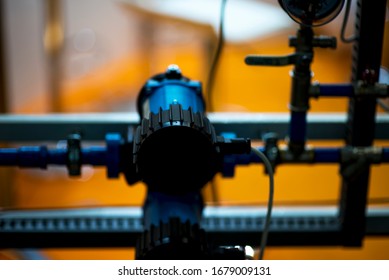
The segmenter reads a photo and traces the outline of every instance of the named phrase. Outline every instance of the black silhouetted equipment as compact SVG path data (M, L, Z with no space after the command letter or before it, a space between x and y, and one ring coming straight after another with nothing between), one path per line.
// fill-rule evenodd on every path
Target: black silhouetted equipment
M62 165L67 167L70 176L79 176L82 165L106 166L108 178L118 178L122 173L129 185L142 181L147 185L147 194L143 208L128 207L52 210L4 210L0 212L0 248L93 247L114 247L135 246L137 259L246 259L244 246L261 246L261 257L266 245L299 246L303 245L326 246L361 246L365 235L389 235L389 208L367 208L367 195L371 164L389 163L389 147L373 147L373 139L389 139L389 116L376 114L376 99L389 97L388 85L378 83L382 50L386 0L358 0L355 30L352 75L350 84L311 84L311 68L315 48L336 48L336 37L314 36L313 27L328 23L340 13L345 1L321 1L279 0L281 7L300 25L296 36L289 39L289 44L296 52L285 56L247 56L245 63L254 66L278 66L293 65L290 107L290 117L282 114L269 118L256 114L244 117L214 113L207 115L200 82L185 77L178 66L170 65L165 72L150 78L141 89L138 99L138 115L126 115L121 123L107 115L94 115L90 118L75 118L68 115L32 117L9 115L0 116L0 141L56 141L67 136L67 147L50 149L45 146L28 146L0 149L0 165L45 168L49 165ZM342 178L341 195L338 208L300 208L272 209L273 173L279 164L339 164ZM257 207L236 207L204 206L201 190L218 172L225 177L234 177L235 166L263 162L271 183L268 209ZM330 122L322 116L307 118L310 98L336 97L349 97L349 110L346 119L339 115L333 116ZM343 147L309 148L305 143L310 139L345 139L347 144ZM89 140L103 140L105 136L106 146L82 146ZM264 141L263 147L252 147L249 138ZM288 145L282 148L278 143L280 138L286 138Z

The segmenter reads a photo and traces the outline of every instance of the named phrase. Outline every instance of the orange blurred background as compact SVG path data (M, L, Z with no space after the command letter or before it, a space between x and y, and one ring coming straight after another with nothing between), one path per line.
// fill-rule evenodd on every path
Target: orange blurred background
M187 77L206 82L211 59L216 43L216 34L212 24L179 17L180 12L173 9L171 14L162 13L154 0L141 4L137 1L82 0L45 1L19 0L15 1L5 0L7 30L11 30L6 43L9 51L9 91L10 97L9 112L16 113L81 112L123 112L134 111L136 97L143 84L151 75L164 71L168 64L178 64ZM295 34L297 25L282 12L277 1L244 1L230 0L227 5L226 18L226 41L217 72L213 94L213 106L216 111L231 112L288 112L287 106L290 94L290 67L275 68L267 67L249 67L244 64L244 57L249 54L286 54L294 51L288 47L288 36ZM51 168L47 171L4 168L0 171L5 183L0 189L8 195L1 200L2 205L18 208L42 208L123 205L142 205L146 188L141 182L132 187L127 186L123 178L116 180L108 180L104 169L84 167L81 179L69 179L65 168ZM308 166L279 166L276 175L275 205L284 205L295 200L309 205L316 201L337 201L340 189L339 167L322 165ZM265 259L389 259L389 238L366 238L362 248L268 248ZM326 26L315 29L316 34L338 36L338 50L316 49L313 66L314 80L326 83L349 82L351 74L351 44L343 44L339 38L340 28L343 17L343 11L336 20ZM238 167L235 179L224 179L219 176L215 179L222 205L236 204L266 203L268 180L260 166ZM133 249L50 249L39 252L49 259L130 259L134 257ZM251 25L252 35L238 39L228 27L244 20L255 23L256 19L253 14L240 12L241 19L233 10L241 2L248 2L256 8L274 12L278 23L277 28ZM379 165L372 168L369 193L370 198L389 198L389 165ZM347 101L343 99L320 99L311 101L311 112L347 112ZM389 68L389 23L387 19L385 26L385 41L382 65ZM51 4L60 11L59 16L50 18L46 12ZM220 1L211 1L218 3L210 6L217 21ZM342 145L341 141L327 143L317 141L312 145ZM354 17L350 15L348 34L352 33ZM206 201L211 202L210 192L207 186L204 192ZM4 258L14 258L12 251L3 251ZM381 141L376 144L389 146L389 142ZM22 17L30 5L28 17ZM37 27L28 27L30 19ZM184 1L189 5L196 5L194 1ZM24 66L18 59L25 56ZM263 31L255 33L256 28Z

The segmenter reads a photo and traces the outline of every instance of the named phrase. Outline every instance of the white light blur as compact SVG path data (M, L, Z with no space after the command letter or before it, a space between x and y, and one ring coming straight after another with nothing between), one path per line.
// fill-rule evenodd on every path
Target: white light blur
M278 31L289 27L292 22L278 5L272 5L264 2L249 0L230 1L227 2L225 17L225 37L228 41L237 42L247 41L257 39ZM199 0L193 0L189 1L177 0L123 0L119 1L130 4L150 12L157 13L175 18L189 20L201 24L209 24L218 32L221 1Z
M389 72L387 68L382 66L381 65L379 76L379 83L385 84L389 84Z

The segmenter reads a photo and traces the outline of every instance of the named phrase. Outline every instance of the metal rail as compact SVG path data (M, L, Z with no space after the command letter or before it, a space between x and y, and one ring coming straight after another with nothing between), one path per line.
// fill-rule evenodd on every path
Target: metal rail
M83 140L102 141L107 133L117 132L124 136L132 132L132 128L139 124L139 116L135 113L103 113L99 114L59 114L37 115L0 115L0 141L17 141L21 142L36 141L56 141L64 139L71 133L81 133ZM261 139L263 134L267 132L276 132L281 139L287 136L290 117L289 113L209 113L208 117L215 128L217 133L228 132L233 132L240 137L245 137L253 139ZM346 115L337 113L329 113L327 114L308 114L307 138L313 140L345 140ZM389 114L378 114L376 117L376 128L375 139L389 140Z
M142 220L142 211L140 207L104 207L98 208L43 210L13 210L0 212L0 248L48 248L71 247L134 247L138 236L143 231ZM336 207L275 207L270 228L269 246L343 246L338 216L338 211ZM258 246L265 217L266 211L265 207L205 207L202 226L207 232L211 242L218 245L247 245ZM369 208L366 215L367 221L366 234L370 236L385 235L389 234L389 208Z

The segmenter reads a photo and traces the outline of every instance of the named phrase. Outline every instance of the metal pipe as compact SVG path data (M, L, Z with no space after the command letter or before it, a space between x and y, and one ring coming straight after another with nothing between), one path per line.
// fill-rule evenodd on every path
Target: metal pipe
M303 151L305 144L306 139L307 121L307 113L306 111L298 112L292 111L291 114L291 118L289 130L289 147L290 147L292 151L296 151L298 153L304 152Z
M318 163L340 163L342 160L342 151L346 148L340 147L320 147L316 148L310 149L304 151L300 156L294 157L292 152L287 149L281 149L280 152L281 156L278 164L292 164L307 163L311 164ZM227 156L228 161L224 163L230 164L239 165L247 165L251 163L260 163L262 162L255 154L251 153L250 154L232 155ZM382 154L381 158L380 163L385 163L389 162L389 148L382 148ZM255 147L259 150L264 153L266 152L264 147ZM372 153L376 150L370 149L366 151L366 155L371 152Z
M313 32L311 28L300 25L300 29L298 30L295 48L299 56L292 71L292 79L291 100L289 106L291 113L291 119L289 131L289 148L296 156L303 152L305 147L307 119L306 115L309 108L309 94L311 83L311 71L310 67L313 59Z
M310 92L313 97L353 97L355 93L354 92L354 88L352 84L327 84L325 85L313 85L311 88L311 92Z
M67 165L67 149L63 148L59 149L49 149L45 146L23 146L18 148L0 148L0 166L8 166L31 167L36 167L44 169L49 165ZM107 147L102 147L94 146L81 149L81 156L82 164L97 166L107 166Z
M314 151L314 161L317 163L339 163L341 160L341 149L339 148L315 148Z
M372 85L358 83L357 85L347 84L315 84L310 87L310 96L315 98L324 97L347 97L351 98L360 97L366 97L370 98L374 97L379 98L384 98L389 96L389 85L377 83Z
M383 148L383 162L389 162L389 148Z
M107 165L107 151L106 147L99 147L98 146L94 147L82 148L82 162L83 164L87 164L95 166L103 166Z

